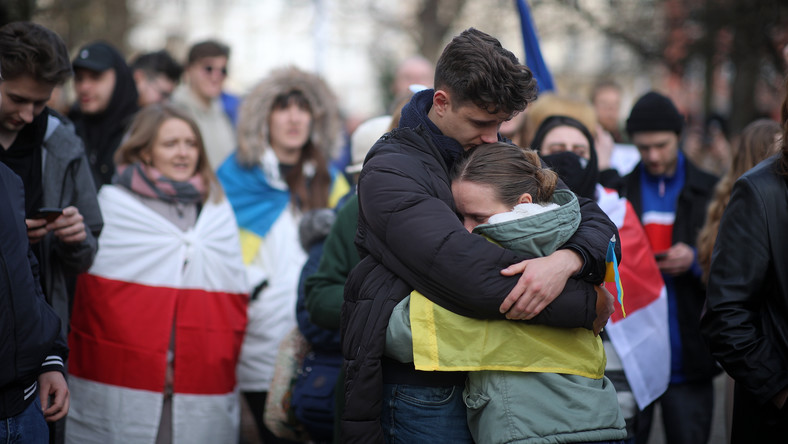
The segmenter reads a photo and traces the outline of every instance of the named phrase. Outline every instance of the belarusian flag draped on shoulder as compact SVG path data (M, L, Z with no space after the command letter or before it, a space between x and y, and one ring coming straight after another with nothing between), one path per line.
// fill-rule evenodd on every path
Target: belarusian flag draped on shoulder
M92 269L78 278L69 344L71 348L69 367L72 396L67 428L68 439L74 442L110 442L121 435L125 442L154 442L161 416L168 358L173 360L172 422L174 442L222 442L237 433L239 418L235 371L246 324L247 290L235 219L228 201L205 203L194 227L184 232L119 186L103 186L98 196L105 223L99 242L99 250Z
M618 268L621 285L626 292L626 318L616 309L605 329L621 360L626 375L639 408L642 409L661 395L668 387L670 376L670 347L667 314L667 295L664 282L655 262L644 230L631 204L613 191L597 186L598 205L618 227L622 256L622 261ZM605 286L615 295L615 283L609 282Z

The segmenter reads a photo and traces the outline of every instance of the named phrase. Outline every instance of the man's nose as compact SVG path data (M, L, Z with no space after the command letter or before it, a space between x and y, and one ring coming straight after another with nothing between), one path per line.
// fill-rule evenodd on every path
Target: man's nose
M34 116L34 106L31 102L30 104L24 106L20 113L21 118L26 124L30 124L33 120Z
M646 151L646 159L651 162L658 160L658 155L657 150L652 148L648 148Z
M481 140L485 143L493 143L497 142L498 138L497 128L492 130L484 132L481 136Z

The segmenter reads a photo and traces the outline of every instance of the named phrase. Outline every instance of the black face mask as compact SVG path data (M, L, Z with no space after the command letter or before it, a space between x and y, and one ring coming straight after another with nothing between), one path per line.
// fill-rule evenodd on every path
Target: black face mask
M563 152L541 157L549 167L558 174L561 179L573 192L579 196L586 197L591 199L595 199L595 189L598 178L598 169L594 162L589 162L572 152Z

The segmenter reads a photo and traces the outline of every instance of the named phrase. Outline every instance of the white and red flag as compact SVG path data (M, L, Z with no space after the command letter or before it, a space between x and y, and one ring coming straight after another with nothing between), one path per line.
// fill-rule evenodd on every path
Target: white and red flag
M168 358L172 363L172 415L173 443L230 442L237 439L240 416L235 372L246 323L248 295L235 218L227 200L205 202L194 227L184 232L122 188L104 185L99 194L99 202L105 224L99 240L99 249L93 267L78 279L70 333L69 384L72 396L67 428L67 441L83 443L154 443L161 418Z
M663 394L668 386L670 378L670 342L669 338L666 288L644 229L630 203L614 191L597 186L598 205L618 227L623 260L619 266L620 281L626 294L625 303L626 319L619 309L614 313L605 329L621 361L626 376L638 406L641 410ZM614 295L616 290L614 283L606 283L606 288Z

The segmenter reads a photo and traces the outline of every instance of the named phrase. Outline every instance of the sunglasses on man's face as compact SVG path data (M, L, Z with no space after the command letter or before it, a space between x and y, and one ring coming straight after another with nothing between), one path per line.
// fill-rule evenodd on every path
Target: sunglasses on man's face
M209 65L207 65L203 67L203 68L208 76L212 75L215 71L220 72L222 76L227 76L228 72L226 66L219 68Z

